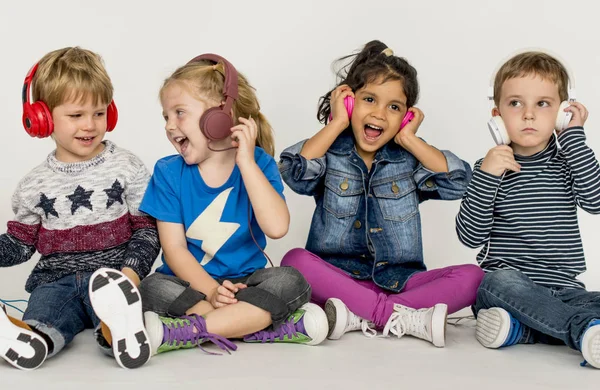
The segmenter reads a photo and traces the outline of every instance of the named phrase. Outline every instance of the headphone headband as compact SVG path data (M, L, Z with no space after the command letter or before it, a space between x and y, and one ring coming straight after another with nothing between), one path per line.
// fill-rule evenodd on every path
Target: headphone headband
M198 56L189 61L188 64L202 61L206 60L216 63L221 62L224 64L225 74L224 89L223 94L226 98L229 97L236 99L238 98L238 82L237 71L233 65L228 61L224 58L218 55L211 53L207 53Z

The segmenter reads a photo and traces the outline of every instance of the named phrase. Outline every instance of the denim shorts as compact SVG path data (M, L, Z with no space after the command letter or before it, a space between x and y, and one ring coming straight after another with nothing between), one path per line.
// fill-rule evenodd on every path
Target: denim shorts
M241 283L246 284L247 288L239 290L235 295L237 300L249 303L270 313L274 329L280 325L295 311L310 300L311 288L305 278L295 269L291 267L273 267L260 269L249 275L241 278L227 279L233 283ZM186 311L201 301L207 299L204 294L190 287L189 283L175 276L166 275L161 273L154 273L143 280L139 288L142 299L143 310L154 312L162 316L177 317L185 315ZM221 284L226 279L216 279Z

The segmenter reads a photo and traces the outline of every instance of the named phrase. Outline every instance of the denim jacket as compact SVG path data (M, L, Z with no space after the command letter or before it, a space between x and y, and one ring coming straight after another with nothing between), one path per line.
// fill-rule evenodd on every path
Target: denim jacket
M461 198L471 178L471 167L449 151L442 151L446 159L449 172L435 173L423 167L413 155L392 141L376 152L370 172L356 150L351 130L346 130L336 140L323 157L309 160L299 154L306 140L284 149L280 157L279 168L283 179L292 190L300 194L314 196L316 204L306 248L331 264L341 269L355 279L372 279L379 287L395 292L401 291L409 277L415 273L426 270L423 260L421 225L419 203L429 199L453 200Z

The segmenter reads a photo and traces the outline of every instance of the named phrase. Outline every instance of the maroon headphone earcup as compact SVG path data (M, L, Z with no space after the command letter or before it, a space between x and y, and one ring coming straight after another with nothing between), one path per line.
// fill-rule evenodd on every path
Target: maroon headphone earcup
M107 108L107 132L110 132L115 129L118 119L118 111L113 99Z
M224 112L221 107L213 107L204 112L200 119L200 128L202 132L208 139L216 141L224 139L231 134L231 129L233 126L231 115Z

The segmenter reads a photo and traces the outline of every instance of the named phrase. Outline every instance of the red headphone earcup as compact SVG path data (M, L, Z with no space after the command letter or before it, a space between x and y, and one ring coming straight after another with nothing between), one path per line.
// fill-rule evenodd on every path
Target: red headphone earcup
M44 138L50 136L53 130L53 124L50 112L47 106L42 102L36 102L32 104L24 104L23 109L23 125L26 131L31 137Z
M213 107L204 112L200 119L200 128L203 134L210 140L216 141L224 139L231 134L231 128L233 125L231 116L223 111L221 107Z
M38 107L39 117L42 124L40 127L40 133L39 137L42 138L49 137L53 132L54 128L52 116L50 111L47 105L43 101L39 101L32 104L37 107Z
M107 132L110 132L114 130L116 126L118 119L118 111L115 103L113 99L109 105L108 104L107 111Z
M39 126L37 118L34 114L29 104L24 104L23 107L22 123L24 128L28 135L32 137L36 137L38 133L38 128Z

